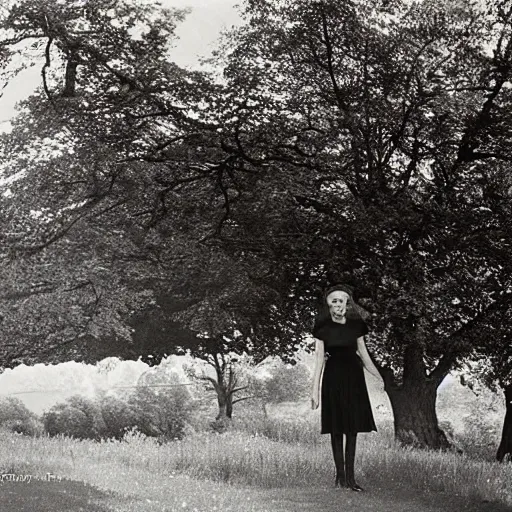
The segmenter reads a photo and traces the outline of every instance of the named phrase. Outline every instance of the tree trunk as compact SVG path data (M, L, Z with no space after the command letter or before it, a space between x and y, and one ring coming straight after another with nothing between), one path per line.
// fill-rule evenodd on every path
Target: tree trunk
M510 459L512 459L512 384L510 384L504 388L506 404L506 411L501 440L497 453L496 458L499 462L504 462L506 455Z
M219 420L225 418L230 419L232 418L233 406L232 393L228 390L224 388L220 383L217 390L218 412L216 420Z
M225 402L221 402L220 398L219 400L218 398L218 413L216 417L216 421L217 420L228 417L226 415L226 406Z
M228 396L226 407L226 414L227 418L231 419L232 418L233 406L232 394L230 393Z
M77 57L73 55L68 59L66 66L65 81L64 88L62 94L63 97L74 97L76 92L76 84L77 68L79 63Z
M227 418L227 402L225 392L226 391L220 388L217 391L218 410L218 414L217 415L216 420L221 420L219 419Z
M449 449L451 446L445 434L439 427L436 409L437 386L425 379L417 379L413 382L407 383L399 387L392 387L388 389L388 393L393 411L394 417L395 439L402 444L434 449Z
M382 373L394 415L395 439L402 444L431 449L449 449L451 446L445 434L439 427L436 410L437 388L448 373L451 365L451 359L445 358L441 360L435 369L428 374L421 345L416 342L411 342L405 350L402 383L398 385L391 370L387 369Z
M211 377L202 377L207 380L212 384L213 388L216 392L219 410L215 421L226 419L231 420L233 411L233 404L240 400L233 400L234 394L247 386L237 388L237 376L232 364L229 360L226 359L224 354L213 352L206 361L215 369L216 375L216 379Z

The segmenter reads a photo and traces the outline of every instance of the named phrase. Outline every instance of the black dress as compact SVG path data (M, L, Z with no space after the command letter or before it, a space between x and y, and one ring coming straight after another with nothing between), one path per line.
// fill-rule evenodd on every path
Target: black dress
M363 320L347 319L345 324L341 324L329 319L319 325L315 325L313 332L314 337L323 340L325 349L328 355L323 374L321 392L321 434L332 433L340 434L344 433L369 432L377 430L374 420L365 380L362 361L357 354L357 339L368 333L368 329Z

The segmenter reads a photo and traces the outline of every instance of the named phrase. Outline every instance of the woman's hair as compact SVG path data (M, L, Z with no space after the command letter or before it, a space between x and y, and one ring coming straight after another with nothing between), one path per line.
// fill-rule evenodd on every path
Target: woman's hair
M327 321L331 319L331 316L327 302L327 297L333 292L338 291L342 291L348 294L346 317L348 319L356 319L360 320L363 318L359 310L359 306L355 303L353 295L354 295L354 288L345 284L337 284L324 291L322 303L316 316L314 323L314 328L319 327Z

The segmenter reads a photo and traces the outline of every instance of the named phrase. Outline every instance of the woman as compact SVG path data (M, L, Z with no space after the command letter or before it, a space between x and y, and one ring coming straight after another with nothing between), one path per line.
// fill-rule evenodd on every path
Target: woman
M363 366L381 381L381 376L369 356L365 344L364 337L368 332L367 326L357 311L352 295L352 288L346 285L337 285L327 290L324 295L323 309L316 318L313 333L316 342L315 355L315 368L311 401L313 410L318 407L320 399L320 380L321 382L321 434L331 434L331 442L336 470L335 487L347 487L355 491L364 490L355 482L354 467L357 433L376 431L364 375ZM345 457L343 450L343 434L346 438Z

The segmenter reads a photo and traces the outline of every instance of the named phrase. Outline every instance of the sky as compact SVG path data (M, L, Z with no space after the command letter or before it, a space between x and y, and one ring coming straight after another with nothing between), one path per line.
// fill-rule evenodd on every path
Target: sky
M171 56L177 64L183 67L196 68L199 64L199 57L208 56L222 30L229 28L240 21L235 5L240 0L159 0L164 7L188 8L192 9L185 22L178 27L176 32L180 39L171 52ZM13 115L15 103L29 94L40 81L41 67L37 65L24 71L4 89L4 93L0 100L0 124L5 122Z
M197 57L206 55L213 46L221 31L234 25L240 21L235 6L238 0L160 0L165 7L189 7L193 9L185 21L177 30L177 34L180 38L179 44L173 51L172 55L178 65L187 66L193 66L197 64Z

